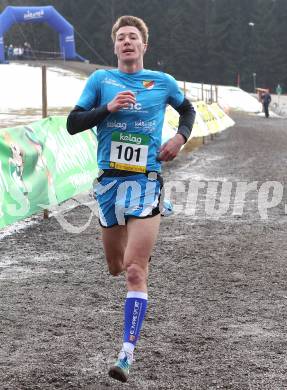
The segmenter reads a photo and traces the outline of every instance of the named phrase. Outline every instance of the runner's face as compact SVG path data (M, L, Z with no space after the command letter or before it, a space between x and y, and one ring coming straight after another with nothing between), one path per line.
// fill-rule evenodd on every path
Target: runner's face
M136 63L143 60L143 56L146 50L147 45L143 43L143 40L140 31L136 27L130 26L124 26L119 29L116 34L116 37L114 51L118 58L119 62L127 64Z

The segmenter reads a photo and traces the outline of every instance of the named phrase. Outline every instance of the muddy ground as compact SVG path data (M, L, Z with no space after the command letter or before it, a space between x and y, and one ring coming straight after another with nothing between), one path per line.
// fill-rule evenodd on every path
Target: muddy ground
M54 217L0 240L0 390L105 389L157 390L180 389L192 390L223 389L282 390L287 388L287 293L286 289L287 271L286 261L287 245L286 236L287 218L285 214L286 192L287 135L286 120L261 118L239 114L235 114L236 126L223 132L194 152L185 154L165 167L164 175L168 183L176 181L177 189L185 188L185 192L173 197L178 208L185 208L171 217L162 219L161 231L153 256L150 272L148 313L136 352L136 358L128 384L120 384L107 377L108 366L114 361L120 346L122 327L122 311L125 294L124 277L113 279L108 275L101 247L100 232L96 217L81 234L68 233ZM206 193L211 181L233 184L229 206L220 217L210 211L213 197ZM269 185L266 181L276 181L284 186L283 198L280 204L280 184L277 206L266 211L260 204ZM251 191L247 194L242 214L238 211L239 201L235 198L238 182L256 182L261 191ZM72 225L82 226L88 219L91 208L81 205L65 215ZM190 196L191 180L200 185L196 207ZM268 199L272 202L272 191Z

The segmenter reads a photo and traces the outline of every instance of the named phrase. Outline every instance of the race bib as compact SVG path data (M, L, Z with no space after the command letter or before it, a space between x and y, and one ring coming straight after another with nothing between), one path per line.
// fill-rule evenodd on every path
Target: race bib
M149 142L150 142L150 137L146 135L123 132L115 131L117 132L113 132L112 137L110 159L110 167L116 169L132 171L139 172L146 172Z

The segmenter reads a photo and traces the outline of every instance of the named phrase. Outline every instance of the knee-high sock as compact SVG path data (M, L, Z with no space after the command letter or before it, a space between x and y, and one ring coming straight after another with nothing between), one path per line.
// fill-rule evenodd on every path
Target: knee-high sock
M125 308L124 334L123 339L124 345L124 349L128 349L132 353L138 339L147 308L147 294L143 292L133 291L128 291L125 303Z

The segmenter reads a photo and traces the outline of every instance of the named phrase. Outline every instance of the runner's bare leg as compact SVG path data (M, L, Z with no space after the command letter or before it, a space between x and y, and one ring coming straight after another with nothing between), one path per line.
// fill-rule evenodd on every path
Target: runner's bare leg
M114 276L118 276L124 269L123 263L124 259L124 255L127 243L127 226L118 225L108 228L102 228L102 237L105 255L109 270L110 273Z

